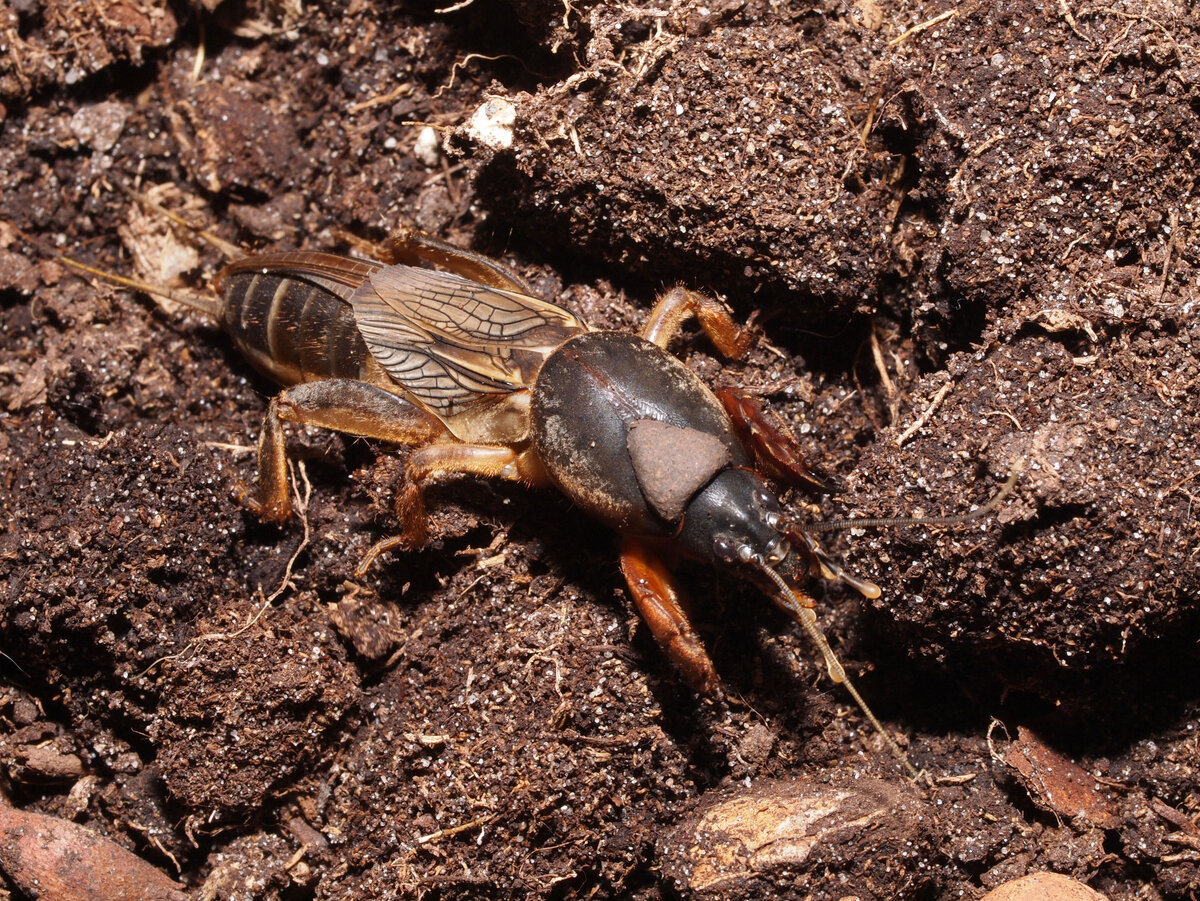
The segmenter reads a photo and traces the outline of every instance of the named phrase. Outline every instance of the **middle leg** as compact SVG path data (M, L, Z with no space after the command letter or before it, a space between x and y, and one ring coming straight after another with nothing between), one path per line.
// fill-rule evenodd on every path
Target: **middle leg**
M527 450L519 452L507 446L468 444L448 441L422 447L413 452L406 466L404 480L397 494L396 511L402 527L400 534L383 539L370 548L355 572L361 578L379 555L394 548L410 549L421 546L427 538L427 518L422 487L442 476L463 474L540 484L546 478Z
M698 318L703 329L722 354L735 360L745 356L754 337L754 330L750 325L738 326L724 306L711 297L678 286L660 295L641 331L642 337L665 349L686 319L694 315Z

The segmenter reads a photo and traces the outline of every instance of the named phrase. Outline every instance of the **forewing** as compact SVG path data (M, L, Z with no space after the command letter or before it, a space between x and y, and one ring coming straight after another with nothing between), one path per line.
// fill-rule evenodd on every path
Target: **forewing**
M374 271L349 298L360 331L370 351L392 378L433 410L449 415L483 395L512 392L531 385L545 357L570 337L588 329L584 323L560 306L523 294L496 289L443 271L396 265Z

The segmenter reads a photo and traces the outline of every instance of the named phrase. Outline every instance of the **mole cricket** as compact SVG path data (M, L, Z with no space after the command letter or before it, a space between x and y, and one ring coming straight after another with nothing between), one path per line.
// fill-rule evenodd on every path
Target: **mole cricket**
M955 525L983 517L997 507L1015 483L1016 471L990 502L968 514L943 518L852 520L801 525L788 522L768 481L782 481L830 491L828 479L806 462L796 439L773 424L749 395L733 387L712 391L666 347L692 315L718 350L729 358L742 358L756 335L750 326L738 326L720 301L678 286L661 294L638 334L593 329L565 308L536 297L522 278L496 261L413 230L402 230L382 245L379 262L308 250L249 255L227 265L215 279L216 297L192 296L136 282L59 257L73 267L149 293L180 301L216 319L249 363L283 388L269 403L259 438L257 485L241 491L243 502L262 519L282 523L292 514L283 422L304 424L412 448L394 507L403 530L371 547L358 570L359 576L386 549L420 547L427 533L421 487L445 475L468 474L554 488L621 537L620 562L633 602L662 649L698 694L719 696L721 683L669 569L681 557L736 571L756 585L806 631L821 653L832 681L841 683L911 776L917 771L851 682L817 623L813 602L800 585L805 576L844 582L872 600L882 593L876 585L847 573L826 554L812 534L856 525Z

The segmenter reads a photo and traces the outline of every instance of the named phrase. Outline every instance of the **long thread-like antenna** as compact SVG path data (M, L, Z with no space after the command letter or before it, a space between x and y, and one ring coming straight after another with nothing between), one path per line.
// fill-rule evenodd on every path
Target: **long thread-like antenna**
M763 561L757 559L756 564L775 584L780 592L772 599L801 625L823 655L830 678L836 683L842 684L868 720L912 778L917 779L919 774L888 730L883 725L870 708L850 680L845 670L832 649L818 623L814 609L802 603L793 590L780 575Z
M953 526L965 524L985 517L997 508L1013 490L1022 469L1019 464L1014 466L1006 482L994 496L981 507L968 513L945 517L887 518L849 518L792 526L796 531L804 533L816 533L858 528L909 526Z
M1013 490L1022 468L1018 462L999 491L983 506L969 513L946 517L896 518L849 518L824 522L789 526L788 533L794 542L803 542L810 556L819 567L821 576L830 581L844 581L869 599L878 598L882 592L873 582L855 577L845 571L827 556L812 534L858 527L884 527L917 525L938 526L955 526L981 519L996 509ZM854 686L818 624L814 608L803 603L789 583L761 558L753 558L752 562L777 586L778 592L772 599L802 626L824 657L829 675L834 682L842 684L865 716L912 778L916 779L919 775L893 737L878 719Z

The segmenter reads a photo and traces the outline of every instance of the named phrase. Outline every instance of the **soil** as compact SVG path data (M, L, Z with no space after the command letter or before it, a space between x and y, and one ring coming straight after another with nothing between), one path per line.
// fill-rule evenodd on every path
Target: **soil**
M1200 897L1200 647L1198 478L1200 13L1184 0L1034 3L721 0L712 4L468 3L451 10L269 0L13 0L0 6L0 553L6 580L0 613L0 748L4 793L16 806L76 822L136 853L201 898L975 898L1022 875L1055 870L1118 900ZM960 514L990 498L1016 467L1020 480L995 514L961 526L842 530L823 539L836 561L884 590L868 600L841 584L813 583L822 623L858 685L924 775L913 784L791 623L749 583L691 566L678 571L727 693L719 702L693 696L638 621L619 574L617 540L554 494L464 478L430 490L431 542L420 552L387 554L361 579L354 569L371 544L396 532L393 502L405 451L313 430L290 434L307 504L283 527L260 524L233 496L254 474L253 443L271 391L204 319L69 269L57 252L126 276L204 291L223 257L193 232L170 225L130 189L242 248L341 251L407 223L501 259L593 326L635 331L662 288L679 283L725 297L739 321L755 315L762 335L744 360L724 360L693 326L673 347L705 380L755 394L843 486L833 496L785 495L793 520ZM37 896L14 881L0 897Z

